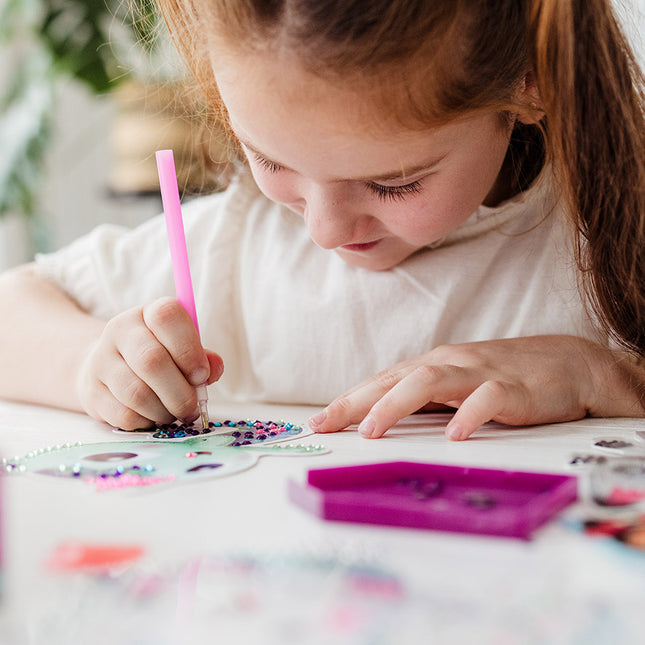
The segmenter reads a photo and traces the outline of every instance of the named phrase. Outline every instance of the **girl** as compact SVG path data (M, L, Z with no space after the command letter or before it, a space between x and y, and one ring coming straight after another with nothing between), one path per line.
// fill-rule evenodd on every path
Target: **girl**
M183 0L158 0L170 30L215 113L225 123L245 162L225 193L197 200L184 212L204 348L183 308L172 298L173 286L163 221L156 219L131 232L105 226L65 249L2 277L2 301L16 303L0 320L0 395L79 410L118 427L135 428L198 415L194 386L207 380L225 397L329 405L309 421L314 430L330 433L358 422L363 437L381 437L397 420L420 409L456 408L446 432L451 439L464 439L491 418L507 424L534 424L600 416L642 416L645 412L645 197L643 79L606 0Z

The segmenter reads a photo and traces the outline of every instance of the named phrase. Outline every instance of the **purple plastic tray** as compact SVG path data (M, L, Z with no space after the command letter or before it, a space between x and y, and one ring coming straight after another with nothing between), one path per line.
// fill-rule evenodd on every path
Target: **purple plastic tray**
M307 484L303 485L293 481L289 481L289 498L304 509L324 519L502 536L529 539L534 530L577 499L577 477L566 475L476 468L411 462L389 462L365 465L309 470Z

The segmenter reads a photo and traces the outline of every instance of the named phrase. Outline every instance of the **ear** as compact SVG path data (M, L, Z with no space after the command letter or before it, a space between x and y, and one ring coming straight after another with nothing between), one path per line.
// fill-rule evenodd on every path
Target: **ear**
M544 116L544 112L538 87L533 70L526 73L517 95L517 102L524 107L518 111L517 120L528 125L537 124Z

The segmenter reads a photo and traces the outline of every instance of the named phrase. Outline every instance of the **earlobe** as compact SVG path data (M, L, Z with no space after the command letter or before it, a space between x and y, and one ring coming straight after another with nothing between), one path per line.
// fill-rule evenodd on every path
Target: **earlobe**
M538 87L533 70L527 72L523 80L522 85L518 94L518 103L523 107L518 110L517 120L527 125L536 125L544 116L544 112Z

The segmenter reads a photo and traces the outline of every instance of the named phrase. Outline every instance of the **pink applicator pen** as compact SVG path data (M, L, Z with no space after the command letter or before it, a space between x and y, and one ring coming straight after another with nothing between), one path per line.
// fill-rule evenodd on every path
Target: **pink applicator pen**
M177 299L190 316L199 336L199 330L185 237L173 152L172 150L161 150L156 152L156 157L163 207L166 223ZM205 431L209 429L208 398L206 383L196 387L202 425Z

